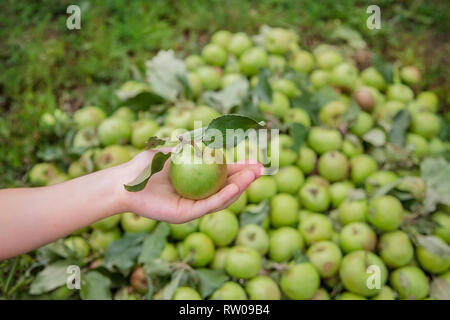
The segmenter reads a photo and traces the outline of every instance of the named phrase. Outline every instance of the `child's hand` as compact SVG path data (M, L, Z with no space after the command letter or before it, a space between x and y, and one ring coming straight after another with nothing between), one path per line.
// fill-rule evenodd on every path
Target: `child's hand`
M129 192L124 189L120 197L121 207L126 211L130 211L135 213L153 219L173 223L181 223L195 219L205 214L218 211L226 208L234 202L248 186L252 182L262 174L264 167L260 164L255 162L250 163L237 163L228 165L228 178L224 187L217 193L203 200L192 200L181 197L175 190L169 178L169 171L170 161L167 161L163 170L152 176L144 190L137 192ZM124 183L127 183L135 178L151 161L154 155L158 150L146 151L139 154L131 161L123 165L124 175Z

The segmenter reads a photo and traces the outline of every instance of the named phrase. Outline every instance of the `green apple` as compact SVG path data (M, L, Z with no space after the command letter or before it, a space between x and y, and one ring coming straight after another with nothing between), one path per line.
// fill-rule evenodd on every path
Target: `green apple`
M76 161L72 162L68 169L68 174L71 179L79 177L84 175L87 174L87 170L85 168L83 164L79 159L78 161Z
M420 93L419 93L416 99L417 103L428 111L435 112L438 110L439 101L437 96L434 92L428 91L424 91Z
M320 70L314 70L311 74L309 79L312 85L317 89L321 88L328 85L330 81L330 74L328 71L319 69Z
M228 46L228 51L237 57L239 57L243 52L252 47L252 42L249 36L242 32L237 33L233 34L229 41Z
M312 300L331 300L330 296L326 290L327 289L322 288L319 288L316 292L311 299Z
M387 101L387 102L378 106L374 111L374 115L377 119L381 119L389 123L392 122L392 121L394 117L397 113L405 108L405 104L404 102L396 101L390 100L392 101Z
M418 261L422 267L422 269L430 273L435 274L441 273L449 270L450 266L450 257L442 255L442 256L436 254L430 251L423 247L419 246L416 249L416 256ZM436 238L436 241L440 240L442 248L445 247L445 242L439 238Z
M265 255L268 251L269 247L269 237L266 232L261 226L254 224L249 224L242 227L239 231L238 235L236 239L236 245L249 247L254 249L258 251L261 255Z
M401 102L406 103L411 102L414 98L414 93L411 88L405 85L398 83L399 84L394 84L390 85L387 89L386 95L388 100L392 100Z
M311 175L307 177L305 181L305 184L309 184L316 185L326 188L328 190L330 186L329 182L324 178L318 175Z
M270 259L276 262L280 262L289 261L293 256L294 252L299 251L303 251L304 247L304 242L299 232L295 228L289 227L282 227L275 230L270 234L269 251L269 255Z
M51 180L60 173L60 172L54 164L48 163L38 163L33 166L28 174L30 182L33 186L42 186L47 185L50 180Z
M342 117L348 108L348 104L341 100L334 100L329 102L321 108L319 114L319 118L322 124L332 127L337 127L343 123Z
M225 74L222 79L221 86L223 89L238 81L247 79L240 74L238 73L227 73L229 74Z
M170 179L177 193L186 198L195 200L207 198L221 189L225 184L227 177L227 166L223 163L218 163L214 157L209 159L209 152L205 149L202 156L197 155L192 145L185 145L180 153L173 155L170 165L169 174Z
M432 138L429 144L429 154L432 155L437 155L445 152L446 148L446 146L444 142L440 139L437 137L433 137L435 138Z
M216 270L224 270L225 266L226 259L229 249L228 247L224 248L218 248L215 252L215 253L214 257L209 266L211 269Z
M401 267L406 265L413 259L414 255L414 249L412 244L408 236L405 232L401 231L394 231L382 234L379 240L378 247L379 256L381 257L388 267L392 268L396 268Z
M271 225L276 228L287 226L292 226L296 224L298 220L298 201L293 195L285 193L279 193L272 198L270 204L270 215Z
M350 190L354 189L354 186L350 181L346 180L347 181L337 182L333 183L329 188L329 190L331 201L332 207L337 208L345 201Z
M114 228L104 231L100 229L94 229L90 236L89 243L92 248L96 250L104 252L107 248L110 243L121 238L121 233L119 229L118 228Z
M267 276L258 276L253 278L247 282L245 289L248 294L250 300L281 300L281 293L279 288L276 282L271 278Z
M132 159L127 149L123 146L116 145L112 145L105 148L99 152L98 156L94 160L96 168L100 170L112 167L123 163Z
M198 74L194 72L188 72L187 75L187 79L191 90L192 98L197 99L195 98L199 97L203 90L202 80Z
M361 200L351 201L347 200L342 202L339 207L338 210L339 221L344 225L354 222L365 222L368 208L367 207L367 200Z
M341 149L342 153L348 157L350 159L357 155L361 154L364 152L364 148L359 138L358 137L351 135L347 135L347 138L342 142Z
M230 211L226 210L222 210L217 212L203 216L200 221L199 230L211 238L215 245L219 247L223 247L229 245L235 238L239 230L239 223L237 218L235 214Z
M429 112L422 112L420 113L412 113L411 118L411 132L420 135L425 138L430 139L434 137L439 133L440 127L440 118L436 114Z
M323 214L318 213L314 213L309 215L304 219L300 221L298 228L301 234L305 240L307 244L313 244L319 241L328 240L332 238L333 233L333 229L331 221L328 217Z
M192 112L190 109L186 108L174 107L176 108L170 108L167 113L167 115L164 121L164 125L167 127L176 128L188 128L191 122L192 116Z
M303 50L301 50L294 52L290 57L289 62L289 66L296 71L308 73L311 71L314 66L314 58L312 54L307 51Z
M407 177L403 177L396 187L396 189L405 192L411 193L414 197L415 199L422 200L424 199L426 192L426 188L424 180L422 178L413 176L405 176Z
M365 188L366 192L370 195L374 193L377 189L383 186L390 184L394 182L398 179L398 177L395 173L391 171L381 170L382 171L377 171L368 176L365 180Z
M67 238L64 241L65 246L66 246L78 255L79 257L84 258L88 256L90 252L90 247L87 241L83 238L79 236L71 236Z
M295 39L290 31L282 28L271 28L264 37L264 46L268 52L276 54L284 54L288 52L291 46L291 44Z
M375 98L374 97L372 93L368 88L364 87L358 89L354 92L353 96L356 102L360 107L363 111L371 112L374 108L376 104Z
M323 154L320 158L318 164L318 170L320 175L328 180L332 182L346 179L348 174L349 168L349 163L346 157L341 152L337 151L330 151Z
M129 107L123 106L119 108L112 114L112 117L117 117L127 121L130 122L134 121L136 116L134 112L129 108Z
M300 91L294 82L290 80L283 78L279 78L272 81L271 84L272 89L274 90L282 93L289 98L292 98L297 96L300 95ZM298 109L301 110L303 109Z
M71 145L75 148L85 149L99 146L99 141L97 137L97 133L95 128L93 127L87 127L80 129L76 134Z
M275 182L276 180L277 188L278 192L283 193L296 194L304 182L304 176L302 172L298 167L294 166L287 166L279 169L279 170L274 176Z
M379 90L383 90L386 85L386 83L381 73L374 67L369 67L367 68L361 72L360 76L363 83L369 86L377 88Z
M340 233L340 245L343 251L347 253L359 250L374 251L377 241L377 237L375 233L366 223L362 222L353 222L348 224L343 227Z
M287 96L280 92L276 91L274 91L272 97L272 101L269 103L262 101L259 102L259 108L261 111L269 113L279 117L284 117L289 112L290 108L290 102Z
M419 158L424 158L427 154L428 156L428 142L425 138L420 135L412 133L408 133L406 137L406 143L405 141L406 146L412 149L414 154Z
M244 191L235 202L232 203L227 209L236 214L238 214L242 212L246 206L247 204L248 198L247 193L248 192Z
M322 154L328 151L340 150L342 143L342 135L338 130L319 127L314 127L310 129L308 136L308 142L310 146L313 150L319 154Z
M188 263L194 267L203 267L209 264L212 260L214 256L215 250L213 242L208 236L203 233L199 232L195 232L190 234L184 239L183 250L183 258L185 259L189 257Z
M320 52L316 55L316 59L318 67L321 69L331 70L332 69L336 66L340 64L343 60L342 56L337 51L328 49L328 50Z
M47 184L48 186L64 182L69 180L70 178L67 174L63 173L60 173L50 179Z
M154 121L150 119L142 119L132 124L131 142L133 146L140 149L144 148L146 143L150 137L154 136L156 132L159 128L158 124Z
M92 224L91 227L94 229L99 229L103 231L109 230L116 227L119 223L121 219L121 215L117 214L116 214L100 220Z
M378 167L376 162L371 156L364 154L354 156L350 159L351 171L351 178L353 182L357 185L364 183L365 179L373 173L377 171Z
M320 278L318 273L313 265L309 263L302 263L300 264L295 264L291 265L286 273L282 275L280 282L281 289L284 294L290 299L301 300L306 300L312 298L316 292L319 287L320 283Z
M116 117L110 117L101 122L98 128L98 137L102 145L107 146L118 144L126 144L129 140L131 136L132 128L130 122Z
M312 211L319 212L326 211L330 204L330 196L329 192L326 187L317 184L309 183L305 183L300 190L299 194L300 200L301 205L307 209Z
M379 293L375 296L370 299L372 300L395 300L396 294L390 287L385 285L381 288Z
M225 65L227 58L227 53L225 49L221 46L213 43L210 43L205 46L202 50L201 55L204 61L209 64L215 66L221 67Z
M271 71L276 74L281 74L285 71L287 64L287 62L284 56L280 55L273 54L269 54L268 59L268 66Z
M332 85L349 90L351 90L355 87L358 77L358 70L352 65L348 63L341 63L334 67L331 72L330 77L330 81Z
M175 291L173 295L172 300L202 300L202 299L199 293L194 289L189 287L183 286L182 287L178 287Z
M219 30L214 33L211 38L211 43L222 46L223 48L227 48L232 36L231 32L230 32L227 30Z
M345 288L351 292L366 297L371 297L377 295L380 291L376 285L383 286L386 282L388 274L387 268L383 262L378 256L371 252L362 250L354 251L345 255L342 260L339 272L340 278ZM368 272L367 268L370 266L375 266L374 272L379 271L379 274L372 272ZM376 278L379 277L379 282L375 281L371 283L372 277ZM367 284L373 284L373 287Z
M243 52L239 59L240 67L241 72L249 77L258 73L259 69L263 68L268 67L268 56L266 52L261 48L257 47L253 47L248 49Z
M312 172L315 167L316 162L317 158L316 153L311 148L304 146L302 146L299 151L297 160L296 165L301 169L304 174L308 174Z
M297 157L297 153L291 147L293 143L293 138L285 134L281 134L271 140L271 143L278 143L278 149L272 150L272 145L269 149L270 153L270 158L274 164L275 159L278 158L278 163L280 167L288 166L296 162Z
M195 122L199 122L200 123L200 127L208 126L211 121L220 116L220 113L213 109L205 105L199 105L192 110L191 117L188 127L189 130L195 129Z
M418 84L421 80L421 74L417 67L413 66L405 66L400 70L400 75L403 81L406 83L410 85Z
M283 119L285 123L299 123L303 125L308 128L311 126L311 121L307 111L303 109L297 108L292 108L284 115Z
M195 219L185 223L179 224L169 224L170 232L171 237L176 240L181 240L185 239L188 235L197 231L199 226L200 221L199 219Z
M397 229L401 224L403 220L404 215L404 211L401 202L396 198L389 195L385 195L374 198L369 202L369 206L366 217L369 222L374 226L380 230L385 231L392 231Z
M170 262L176 261L179 257L179 253L174 244L170 243L167 242L163 250L160 255L160 258L165 261Z
M356 136L361 137L373 128L374 124L374 121L372 117L369 113L362 111L360 111L357 116L356 120L355 121L350 127L350 132L351 132L356 135Z
M321 277L330 277L337 274L342 258L342 254L338 246L334 243L330 241L321 241L314 244L308 249L307 254L310 263L316 268L318 272Z
M199 77L201 81L202 88L206 90L215 90L219 88L221 83L221 72L215 68L210 66L200 66L196 71L196 72Z
M432 220L437 223L437 225L434 229L434 235L440 238L446 242L448 244L450 244L450 214L442 211L438 211L434 213L433 213L431 217Z
M421 300L427 297L429 292L429 287L428 280L425 274L422 270L417 267L413 266L406 266L397 269L391 273L390 280L391 285L396 292L397 292L400 299L417 300Z
M73 118L76 124L79 129L87 127L96 127L107 117L104 111L98 107L94 106L89 106L80 109L75 112Z
M337 300L366 300L368 299L360 295L349 292L342 292L337 298Z
M228 274L233 277L244 279L248 279L253 277L257 275L261 268L262 263L260 254L255 249L243 246L233 246L229 251L226 258L225 265L225 269Z
M273 197L277 192L277 184L275 180L272 176L262 176L257 179L251 183L247 190L248 197L249 203L258 203L265 199L269 199Z
M122 229L126 232L136 233L143 232L149 232L153 230L157 223L157 221L140 216L132 212L126 212L121 214L121 223Z
M247 297L245 291L238 283L231 281L227 281L219 288L213 293L210 299L213 300L247 300Z
M194 71L198 69L200 67L205 65L205 63L203 59L198 55L190 55L185 59L185 63L188 70L190 71Z

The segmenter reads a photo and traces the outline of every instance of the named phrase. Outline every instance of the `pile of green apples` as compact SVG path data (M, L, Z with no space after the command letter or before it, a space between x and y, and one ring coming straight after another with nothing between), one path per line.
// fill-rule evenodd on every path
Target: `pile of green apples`
M437 95L430 91L420 91L421 73L415 66L398 67L392 84L373 65L361 70L336 47L323 44L310 51L299 47L297 35L289 29L271 28L254 39L243 32L217 31L198 55L190 55L184 59L192 100L176 102L161 118L135 111L124 105L109 116L98 106L88 106L80 109L72 115L77 128L72 147L84 150L79 159L71 163L66 171L51 163L36 164L28 174L32 185L50 185L128 161L145 148L146 141L153 136L164 138L194 129L195 120L206 125L222 114L202 100L203 92L223 90L237 81L247 79L251 88L258 85L260 69L270 69L271 102L258 101L258 112L266 116L267 122L284 128L293 123L300 123L308 132L299 149L293 148L296 138L283 128L279 138L279 169L276 174L263 176L254 181L236 202L226 209L183 224L171 224L167 242L159 258L171 263L185 263L191 267L223 271L229 278L206 299L329 299L352 300L375 299L430 299L430 282L437 279L447 284L444 288L450 288L450 258L448 251L450 240L450 206L441 204L425 219L433 226L429 232L443 249L441 254L419 244L414 237L419 231L411 203L420 202L426 197L426 186L420 175L420 164L425 158L436 156L449 150L449 142L438 137L442 123ZM159 222L127 212L100 221L66 238L64 244L85 258L94 257L91 266L102 266L102 255L111 243L121 238L125 233L152 232ZM384 147L370 138L376 137L386 141L400 113L405 109L410 117L400 149L390 149L391 154L407 152L406 163L393 165L379 156ZM315 123L310 109L295 105L295 99L305 94L296 81L284 76L289 72L305 75L314 91L332 87L337 97L321 106L315 113ZM129 284L116 292L116 297L143 298L148 290L147 276L141 265L135 264L128 276ZM201 299L198 286L182 285L175 290L171 299ZM377 288L371 288L369 266L375 267L379 282ZM262 218L249 222L240 216L252 213ZM357 106L357 115L348 122L351 105ZM162 298L166 283L152 297L156 299ZM379 191L390 184L395 185L386 192Z

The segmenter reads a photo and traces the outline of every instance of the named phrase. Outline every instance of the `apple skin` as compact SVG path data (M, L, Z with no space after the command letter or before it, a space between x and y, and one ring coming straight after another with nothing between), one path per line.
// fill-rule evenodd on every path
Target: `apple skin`
M289 227L282 227L275 230L270 234L269 251L269 255L270 259L276 262L282 262L290 260L292 258L294 251L298 250L303 251L304 247L304 242L301 235L295 228Z
M405 232L401 231L393 231L386 233L382 234L377 245L378 249L379 255L383 260L388 267L392 268L396 268L404 266L408 264L413 259L414 255L414 248L408 236Z
M370 299L372 300L395 300L396 294L390 287L385 285L380 289L380 293L375 296Z
M231 281L227 281L219 288L213 293L210 299L213 300L247 300L246 292L245 291L238 283Z
M267 51L274 54L284 54L288 52L290 48L292 43L295 39L290 31L280 28L273 28L264 36L264 46Z
M212 260L214 256L215 250L214 245L212 241L208 236L203 233L195 232L190 234L184 239L183 246L183 258L185 259L190 256L188 263L194 267L203 267L209 264Z
M422 270L417 267L413 266L406 266L397 269L391 273L390 279L390 283L394 290L397 292L400 299L417 300L421 300L427 297L429 292L429 287L428 280L425 274Z
M222 46L216 44L210 43L205 46L202 50L201 55L205 62L211 65L221 67L225 65L227 58L227 53L225 49L224 50Z
M191 114L191 118L188 125L188 129L191 130L195 129L195 123L196 121L201 123L201 127L207 126L209 125L211 121L220 116L220 113L210 107L209 107L205 105L199 105L192 110Z
M448 244L450 244L450 214L446 213L442 211L438 211L434 213L433 213L431 218L434 221L439 225L434 229L434 235L440 238L446 242Z
M325 178L329 181L333 182L342 180L346 179L348 174L349 168L349 163L346 157L341 152L337 151L331 151L323 154L320 158L318 164L318 168L319 174Z
M69 237L64 240L64 244L79 256L79 257L84 258L88 256L90 252L90 247L87 241L83 238L79 236L72 236L70 237Z
M333 68L331 72L330 79L331 84L335 86L349 90L351 90L355 87L358 76L358 70L352 65L348 63L341 63Z
M296 161L297 166L301 169L304 174L308 174L312 172L314 170L316 163L317 157L315 152L311 148L304 146L302 146L299 151L298 156L297 163Z
M343 123L342 117L348 108L348 104L341 100L334 100L329 102L324 106L320 109L319 116L321 123L327 126L333 127L337 127Z
M214 33L211 38L211 43L219 45L223 47L223 48L227 48L232 36L231 32L230 32L226 30L219 30Z
M121 214L121 221L120 221L122 229L126 232L136 233L143 232L148 232L152 231L155 227L157 223L157 221L140 216L132 212L126 212Z
M282 93L289 98L292 98L297 96L300 95L300 90L299 90L294 82L290 80L284 78L280 78L272 81L271 84L272 89L274 90ZM299 109L297 110L301 110L303 109Z
M381 290L376 288L370 289L367 285L367 281L371 274L366 272L367 266L374 265L378 267L380 272L380 285L383 286L386 282L388 274L387 268L383 262L378 256L371 252L360 250L358 251L354 251L344 256L341 263L339 274L344 287L351 292L366 297L371 297L377 295Z
M33 166L28 174L30 182L33 186L42 186L47 185L47 184L53 177L57 176L60 172L56 167L54 164L48 163L38 163Z
M439 133L440 127L440 118L436 114L429 112L421 112L419 113L413 113L411 117L411 132L420 135L425 138L430 139L434 137Z
M248 281L245 288L250 300L281 300L281 293L279 288L276 282L271 278L267 276L258 276Z
M103 231L109 230L115 228L119 223L121 219L121 215L117 214L100 220L92 224L91 227L94 229L99 229Z
M308 73L311 71L314 66L314 58L312 54L307 51L303 50L300 50L295 52L290 56L289 63L290 67L296 71Z
M105 148L98 153L94 160L95 166L98 170L101 170L115 166L131 160L131 156L127 149L123 146L117 145L112 145Z
M277 74L281 74L285 71L287 64L287 62L284 56L280 55L273 54L269 54L268 58L268 62L269 68L273 73Z
M179 257L179 253L174 244L170 243L167 242L163 250L160 255L160 258L165 261L170 262L176 261Z
M389 184L392 183L398 179L398 177L395 173L391 171L382 170L380 171L375 172L366 178L365 183L365 188L366 192L370 195L374 193L377 189L381 187Z
M270 217L271 223L273 227L277 228L285 226L292 226L296 224L298 220L298 202L296 198L292 195L284 193L279 193L272 198L270 203L271 205L270 213Z
M238 32L238 33L233 34L228 44L228 51L237 57L239 57L241 54L252 46L252 42L248 35L242 32Z
M226 259L229 249L230 248L227 247L223 248L218 248L215 252L215 253L214 257L209 266L212 270L224 270L225 266Z
M201 219L196 219L185 223L179 224L169 224L170 231L170 235L173 239L177 240L181 240L185 239L188 235L197 231L199 226L200 220Z
M322 154L328 151L340 150L342 143L342 136L340 132L334 129L330 129L319 127L314 127L310 129L308 136L308 144L313 150L319 154Z
M202 300L201 296L200 295L197 291L190 287L182 286L184 287L178 287L175 291L173 295L172 300Z
M104 111L98 107L94 106L88 106L83 108L76 111L73 116L74 120L77 125L78 129L89 127L96 127L107 117Z
M282 193L295 194L297 193L304 182L304 176L302 172L298 167L294 166L285 166L287 167L280 168L278 172L273 176L277 184L277 188L278 192Z
M198 69L200 67L205 65L205 63L202 57L198 55L191 55L187 57L186 56L185 62L186 66L189 71L194 71Z
M354 134L359 137L361 137L370 130L374 126L374 122L373 117L368 113L362 111L358 113L356 121L354 122L350 128L350 131Z
M91 234L89 241L90 246L94 249L102 252L106 251L107 248L110 243L121 238L121 233L119 229L118 228L114 228L109 230L104 231L100 229L94 229L94 230Z
M347 253L360 250L373 251L375 248L377 241L377 237L375 233L366 223L362 222L353 222L348 224L343 227L340 233L340 245L343 251Z
M98 130L98 137L102 145L106 146L126 144L129 140L131 136L132 128L130 122L117 117L111 117L106 119L99 125Z
M421 74L419 70L416 67L412 66L405 66L400 70L400 75L403 81L409 85L413 85L419 83L421 80Z
M147 277L145 271L143 267L137 267L133 272L130 277L130 283L133 289L137 291L138 293L145 294L148 290L148 284Z
M211 66L200 66L196 71L196 72L200 79L201 80L202 88L206 90L216 90L220 87L221 81L221 76L220 72L213 67Z
M258 203L265 199L269 199L274 196L277 192L277 186L276 182L274 178L270 176L262 176L257 179L251 183L247 190L248 199L250 203Z
M323 214L317 213L312 213L305 218L300 221L298 228L301 234L305 240L307 244L313 244L320 241L327 240L331 240L333 233L333 229L331 221L328 217Z
M289 112L290 108L290 102L287 96L280 92L276 91L273 92L272 101L268 103L264 101L260 101L259 104L259 108L261 111L269 113L279 117L284 117Z
M318 273L313 265L309 263L303 263L291 265L287 273L283 274L281 278L280 284L282 292L290 299L301 300L306 300L312 298L316 292L319 287L320 283L320 278Z
M217 212L203 216L200 221L199 230L211 238L215 245L219 247L223 247L229 245L235 238L239 230L239 223L237 219L235 214L230 211L226 210L222 210Z
M153 136L159 128L158 124L154 121L150 119L142 119L132 124L131 142L134 147L142 149L145 145L149 138Z
M297 108L291 108L290 110L286 112L283 119L285 123L299 123L303 125L308 128L311 126L311 120L307 111L303 109Z
M407 103L411 102L414 98L414 93L411 88L405 85L401 84L393 84L388 87L386 94L388 100L392 100Z
M434 92L428 91L423 91L417 95L416 101L419 105L427 111L434 112L438 111L439 100L437 96Z
M338 300L366 300L368 299L364 297L353 293L351 292L342 292L337 299Z
M130 122L134 121L136 117L135 113L129 108L129 107L123 106L119 108L113 113L112 117L117 117L127 121Z
M252 47L243 52L239 59L240 67L241 72L247 76L251 76L257 74L260 68L268 67L268 56L266 52L262 48L256 47Z
M87 127L80 129L76 134L71 145L75 148L85 149L94 147L98 147L100 143L97 137L96 129L92 127Z
M348 201L343 201L340 205L338 209L338 213L340 222L344 225L355 222L363 222L366 220L367 210L367 200L350 201L346 200Z
M68 169L68 174L71 179L79 177L84 175L87 174L87 171L81 161L76 161L72 162Z
M270 242L269 237L264 229L258 225L253 224L249 224L242 227L239 231L238 235L236 239L236 245L249 247L254 249L260 253L263 257L268 251Z
M354 92L353 96L355 100L362 110L369 112L371 112L374 108L376 104L376 103L375 99L371 91L365 87L363 87L358 89Z
M316 212L321 212L327 210L330 204L330 196L329 192L326 187L318 184L310 183L306 182L301 188L299 194L300 202L302 206L309 210Z
M316 268L318 272L321 277L330 277L337 274L342 258L342 253L337 245L330 241L321 241L314 244L308 249L307 254L309 260L312 265Z
M227 209L234 213L235 214L240 214L245 208L248 202L248 196L246 191L244 191L235 202L232 203Z
M327 291L323 288L319 288L316 292L311 299L312 300L331 300L330 296Z
M361 80L367 85L373 87L377 88L379 90L383 90L386 85L386 83L383 77L379 71L378 71L373 67L369 67L362 71L360 75Z
M320 70L315 70L311 73L310 77L310 81L315 88L318 89L323 87L329 84L330 80L330 74L328 71L319 69Z
M257 275L261 268L262 263L260 254L254 249L248 247L240 246L233 246L229 251L226 258L225 267L226 272L231 276L242 279L248 279L253 277Z
M433 274L438 274L447 271L450 267L450 257L442 257L435 254L424 248L425 247L418 246L416 249L416 255L417 259L423 270ZM442 245L446 245L444 241L438 238L442 243Z
M223 76L221 84L221 88L223 89L240 80L246 80L246 78L242 75L239 73L228 73Z
M349 191L353 189L354 189L354 185L349 181L347 180L340 182L336 182L331 185L330 184L329 190L331 201L332 207L337 208L344 202L347 197Z
M371 156L364 154L360 154L362 155L357 155L350 159L351 171L351 178L353 182L357 185L363 184L366 178L376 171L378 167L376 162Z
M413 153L420 159L425 157L429 152L428 147L428 143L426 139L420 135L412 133L408 133L406 137L406 143L405 141L406 146L412 149L413 149Z
M361 154L364 152L364 148L360 140L356 137L355 138L357 139L352 139L346 138L342 143L341 149L342 153L348 157L350 159L357 155Z
M316 58L317 64L320 69L330 70L341 63L343 61L342 57L337 51L333 50L326 50L316 54Z
M389 195L385 195L374 198L369 202L369 206L366 217L369 222L374 226L380 230L385 231L392 231L397 229L401 224L403 220L404 215L404 211L401 202L396 198Z

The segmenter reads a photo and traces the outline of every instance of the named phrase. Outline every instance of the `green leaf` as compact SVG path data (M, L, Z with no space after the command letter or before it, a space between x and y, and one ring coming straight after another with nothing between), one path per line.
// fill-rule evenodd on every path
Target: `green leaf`
M198 269L196 271L199 281L199 291L202 298L204 299L209 296L225 282L229 280L229 278L223 270Z
M177 78L178 80L182 85L184 89L184 94L186 99L191 100L192 100L192 91L191 87L187 78L187 75L177 74Z
M293 251L293 261L296 263L302 263L309 262L309 260L308 256L304 253L302 253L300 249L297 249Z
M238 114L252 118L256 120L257 121L262 121L266 120L264 115L259 108L257 104L249 99L247 99L238 107L237 112Z
M374 193L373 193L371 197L374 198L379 197L385 195L395 188L398 184L402 182L402 179L397 179L391 183L384 185L376 189Z
M218 111L223 114L228 114L233 107L241 105L246 99L248 95L249 89L249 85L248 80L244 78L235 82L228 86L224 89L220 91L209 91L205 92L202 96L202 100L207 104Z
M299 150L304 143L307 137L308 132L308 128L303 125L304 124L293 122L295 123L292 123L290 132L293 140L292 146L292 150L297 151Z
M149 107L154 104L158 104L164 102L164 98L152 92L150 86L146 83L134 81L126 81L116 92L116 93L120 100L125 104L131 107L140 109Z
M169 234L169 228L168 223L160 222L153 232L148 235L144 241L141 253L140 254L138 260L139 263L150 263L154 259L158 258L163 250L166 244L167 237Z
M450 300L450 281L449 281L443 277L435 277L431 283L430 288L430 297L440 300Z
M148 150L156 148L156 147L164 145L166 142L165 140L161 139L160 138L156 136L153 136L149 138L145 145L145 149Z
M240 115L232 114L230 115L224 115L217 118L212 121L207 128L204 135L203 140L205 144L212 148L233 147L235 146L245 138L245 132L250 129L258 129L263 128L258 122L251 118ZM240 128L242 134L236 134L235 136L231 136L227 138L227 130L232 130L237 133ZM216 135L221 135L221 141L215 141Z
M166 154L162 152L157 152L154 156L150 165L145 168L134 180L124 186L127 191L134 192L140 191L144 189L147 183L151 176L157 173L163 169L165 162L171 157L171 151Z
M443 240L438 237L434 236L426 236L418 234L416 237L417 244L424 248L428 251L432 253L445 259L449 259L450 257L450 246L443 241Z
M260 69L258 75L258 82L253 91L253 96L256 100L258 102L263 101L269 103L272 101L272 88L269 81L270 73L271 72L267 69Z
M426 187L426 193L424 202L425 212L431 212L435 210L437 204L441 203L446 205L450 205L450 163L442 158L426 158L421 164L421 175Z
M51 291L65 284L69 276L69 275L66 271L68 266L72 264L69 260L61 260L51 264L47 266L43 270L39 272L34 280L31 285L29 294L36 295Z
M173 50L161 51L154 57L150 60L146 62L146 73L147 79L150 84L152 91L170 101L175 101L182 92L184 92L184 88L183 84L179 79L187 76L187 71L184 62L181 60L176 58Z
M381 74L387 83L392 83L393 81L393 65L388 62L380 55L376 54L373 59L372 64Z
M80 291L80 295L83 300L111 300L112 298L110 288L111 284L111 280L107 277L96 271L90 271L83 277L81 290Z
M262 225L269 214L270 208L268 201L269 200L263 200L262 202L253 208L248 210L246 210L240 214L240 223L241 227L250 224Z
M360 111L361 111L358 105L354 99L351 99L349 106L342 116L342 118L347 127L350 127L356 120Z
M105 267L112 271L116 267L123 272L128 272L135 262L137 258L141 251L142 246L146 233L126 233L123 237L111 243L108 247L105 253Z
M386 144L386 135L383 130L382 130L378 128L374 128L369 131L365 134L362 136L363 140L371 144L376 147L380 147Z
M180 283L180 281L183 275L184 271L183 269L174 272L172 276L171 282L165 287L163 295L163 299L166 300L171 300L174 294Z
M172 272L169 262L160 258L156 258L144 264L144 269L147 274L151 276L166 276L171 274Z
M409 113L407 109L406 108L401 110L395 115L393 119L393 123L389 133L389 141L396 144L400 145L404 145L406 136L406 133L410 123L411 118Z

